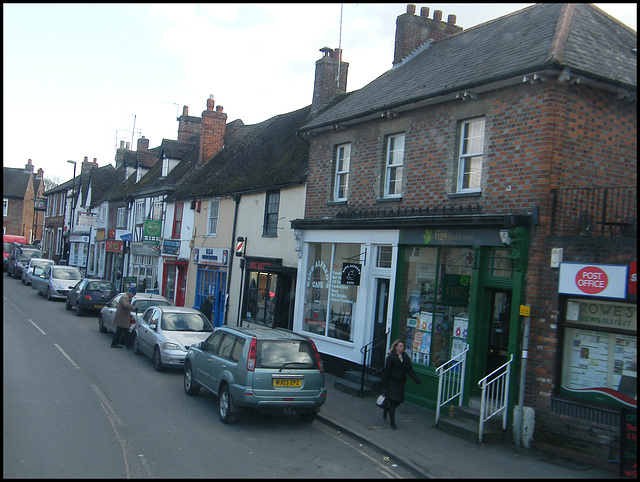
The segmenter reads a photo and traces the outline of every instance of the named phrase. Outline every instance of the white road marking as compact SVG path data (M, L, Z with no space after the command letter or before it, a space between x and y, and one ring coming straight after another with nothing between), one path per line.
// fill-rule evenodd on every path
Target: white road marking
M46 335L46 333L34 322L30 319L27 320L34 326L44 335Z
M54 344L58 349L69 361L76 369L79 369L81 367L61 348L58 344Z

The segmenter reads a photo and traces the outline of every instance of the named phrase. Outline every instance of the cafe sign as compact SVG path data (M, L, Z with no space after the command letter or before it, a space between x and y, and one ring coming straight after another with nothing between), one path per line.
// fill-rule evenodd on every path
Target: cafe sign
M361 264L351 263L343 263L342 271L341 284L346 285L350 285L359 286L360 282L361 274Z
M628 273L628 265L622 265L586 264L576 263L560 263L559 286L558 293L564 294L624 299L626 298Z

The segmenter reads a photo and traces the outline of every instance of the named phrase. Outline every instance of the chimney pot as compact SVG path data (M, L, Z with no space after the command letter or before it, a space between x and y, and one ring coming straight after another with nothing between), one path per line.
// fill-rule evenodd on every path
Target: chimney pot
M84 161L82 162L86 162L84 163L88 162L88 156L84 156Z
M457 20L457 16L453 14L449 14L448 17L447 23L453 25L455 25Z
M429 17L430 9L429 7L422 7L420 12L420 16L428 18Z
M416 6L413 4L408 4L407 7L407 13L412 15L416 13L415 12Z
M128 150L130 149L130 142L126 142L126 146L125 149ZM85 162L87 158L85 156Z
M211 94L209 98L208 100L207 98L207 109L208 111L212 111L214 110L214 106L215 104L213 95Z
M37 178L42 179L43 179L43 169L41 168L39 168L37 172Z
M183 106L183 114L181 115L185 116L188 116L188 106L184 105L186 106Z
M28 159L28 163L25 166L25 171L28 171L33 172L34 167L33 167L32 163L32 159Z
M433 19L437 21L441 21L442 19L442 11L440 10L435 10L434 12Z
M98 165L97 160L97 158L94 158L93 160L93 164L97 166Z
M121 140L120 143L120 149L124 149L124 142L126 141Z
M218 112L222 113L223 111L223 106L219 105L217 105L216 108L216 112Z

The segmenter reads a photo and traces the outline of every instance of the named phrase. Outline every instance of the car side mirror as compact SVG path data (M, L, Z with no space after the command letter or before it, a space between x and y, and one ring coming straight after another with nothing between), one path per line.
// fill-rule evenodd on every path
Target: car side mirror
M155 331L157 327L157 325L155 324L150 324L149 327L150 329Z

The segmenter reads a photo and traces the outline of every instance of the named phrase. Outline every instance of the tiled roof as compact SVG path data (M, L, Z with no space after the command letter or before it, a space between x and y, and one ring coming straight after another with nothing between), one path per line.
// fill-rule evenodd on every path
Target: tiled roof
M224 143L224 148L202 166L194 169L180 181L175 190L167 199L171 201L222 195L274 188L300 183L306 181L309 151L308 145L296 135L296 131L307 121L310 113L310 105L296 111L276 116L261 123L252 125L245 125L239 120L229 123L226 128Z
M31 173L19 168L13 168L3 167L3 197L20 198L24 198L25 192L26 191Z
M388 109L525 74L547 67L559 71L568 66L574 74L589 76L611 84L633 89L637 84L637 34L591 4L566 4L544 3L535 5L464 31L452 37L435 42L410 59L383 74L333 107L320 114L300 130L306 130L364 116Z

